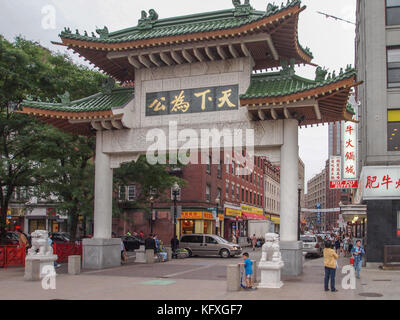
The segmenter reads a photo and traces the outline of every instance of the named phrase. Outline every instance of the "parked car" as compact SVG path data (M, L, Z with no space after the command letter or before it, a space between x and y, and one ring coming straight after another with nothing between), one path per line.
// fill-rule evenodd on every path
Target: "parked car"
M308 256L309 255L321 257L323 256L324 243L323 239L319 236L315 235L302 235L300 239L303 243L303 252L306 252Z
M52 239L54 243L66 243L70 242L70 238L68 233L62 232L54 232L56 233L51 233L52 235Z
M119 237L122 239L122 240L127 251L133 251L139 249L140 247L145 245L145 241L142 238L134 236L125 236L127 235Z
M18 232L12 231L8 231L6 235L5 245L18 245L19 243L19 236ZM24 233L27 238L29 245L31 245L31 239L30 235L28 235Z
M242 253L242 249L239 245L232 243L216 235L202 234L191 234L189 235L185 235L181 237L179 247L188 250L190 256L215 256L219 255L220 257L225 258L233 257Z

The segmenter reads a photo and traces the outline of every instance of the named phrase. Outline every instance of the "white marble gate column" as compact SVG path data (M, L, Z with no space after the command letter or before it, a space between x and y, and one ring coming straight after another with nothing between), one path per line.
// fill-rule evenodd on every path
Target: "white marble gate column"
M295 119L284 119L284 141L281 150L280 192L280 217L281 221L280 230L280 235L282 256L285 264L282 274L289 275L300 275L303 271L303 264L302 243L297 240L298 224L298 171L299 166L298 131L298 121Z
M83 239L83 268L90 269L101 269L120 266L121 262L121 250L120 244L121 240L116 238L112 238L112 203L113 181L113 171L110 166L110 156L103 152L103 130L98 130L96 136L95 176L94 222L94 235L92 239Z

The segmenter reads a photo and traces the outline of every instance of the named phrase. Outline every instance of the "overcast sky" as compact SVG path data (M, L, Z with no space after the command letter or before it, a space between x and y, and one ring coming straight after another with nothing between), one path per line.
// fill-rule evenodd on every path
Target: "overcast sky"
M76 28L82 32L86 29L89 34L98 27L108 26L110 32L137 25L141 10L156 9L160 19L182 15L232 8L232 0L145 0L33 0L0 0L0 34L11 40L17 35L23 35L26 39L34 40L55 51L64 51L63 47L51 45L50 41L59 41L58 33L65 27L70 27L74 33ZM309 46L314 55L314 63L327 67L331 71L340 69L350 63L354 65L355 53L354 45L355 37L355 26L332 19L328 19L316 12L320 11L355 22L356 0L303 0L302 4L307 6L306 10L301 13L299 25L299 39L303 47ZM306 165L306 182L322 170L328 157L328 125L313 128L301 129L299 138L300 148L300 156ZM315 69L310 67L302 67L296 71L300 75L314 78ZM268 2L264 0L250 0L251 5L258 10L265 10ZM55 15L55 24L53 29L49 20L43 18L54 8ZM75 56L75 61L82 62L79 58Z

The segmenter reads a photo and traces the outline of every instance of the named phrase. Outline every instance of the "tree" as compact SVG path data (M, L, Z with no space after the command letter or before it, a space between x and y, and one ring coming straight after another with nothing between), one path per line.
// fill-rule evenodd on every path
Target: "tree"
M43 100L48 99L57 99L59 95L69 91L72 99L79 99L98 92L105 76L101 73L90 70L86 67L75 65L67 55L54 54L37 43L26 40L20 37L16 38L14 42L9 42L0 35L0 193L0 241L4 239L6 227L6 216L9 203L13 193L17 187L39 187L46 180L44 174L50 172L49 148L46 144L56 142L47 140L50 135L59 138L58 142L65 146L77 146L84 153L79 159L85 159L87 155L87 150L78 146L85 143L82 137L72 137L36 121L32 118L13 112L23 99L29 96ZM73 204L78 200L70 195L63 200L72 201L71 208L75 208ZM53 162L55 167L60 162L61 158L56 158ZM91 166L81 163L77 166L83 166L89 170ZM45 171L41 164L45 158ZM87 207L82 202L78 208ZM64 154L64 160L68 159L69 154ZM78 161L74 161L70 163L76 165ZM62 138L66 140L61 143Z

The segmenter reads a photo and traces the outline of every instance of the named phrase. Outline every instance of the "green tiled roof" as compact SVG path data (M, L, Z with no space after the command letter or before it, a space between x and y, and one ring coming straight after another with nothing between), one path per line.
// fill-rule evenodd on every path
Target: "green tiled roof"
M108 111L116 108L125 106L128 102L134 98L134 89L131 87L127 88L116 88L109 92L101 92L86 98L70 102L58 103L45 102L39 101L25 100L20 104L24 107L29 107L44 110L66 112L85 112Z
M335 77L335 72L331 77L330 73L326 79L325 78L326 74L316 80L312 80L306 79L295 74L293 69L286 71L275 72L271 73L255 74L251 75L251 83L249 88L246 93L240 96L241 99L246 99L267 98L284 96L309 90L328 85L351 77L356 75L356 70L348 66L345 72L341 71L339 75Z
M356 114L354 109L350 103L348 103L346 109L347 112L353 115L354 115Z
M61 32L60 37L69 39L103 43L119 43L181 35L236 28L262 19L271 16L291 7L300 6L301 0L288 0L286 5L282 4L281 7L269 4L266 11L258 11L247 5L239 5L238 7L231 9L198 14L189 15L158 20L158 15L153 11L155 15L152 19L152 12L148 18L146 14L139 21L138 26L110 33L107 27L96 32L101 36L97 37L93 32L91 37L86 31L81 35L78 30L74 33L68 28ZM304 49L307 54L311 55L310 51Z

